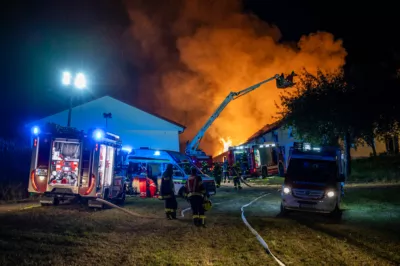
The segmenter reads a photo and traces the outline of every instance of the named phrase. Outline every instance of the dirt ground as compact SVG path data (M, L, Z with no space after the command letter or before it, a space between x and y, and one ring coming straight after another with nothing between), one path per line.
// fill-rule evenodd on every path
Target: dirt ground
M235 191L230 187L222 187L213 199L214 205L211 211L207 213L208 228L194 228L189 211L175 222L164 219L162 201L154 199L129 198L125 206L129 210L151 217L147 218L134 217L115 209L96 211L90 210L83 206L73 206L43 207L23 209L19 208L0 213L0 265L250 265L278 265L265 251L241 220L240 207L263 193L271 193L245 209L245 214L249 222L265 240L274 254L287 265L400 265L400 196L400 185L386 188L347 188L343 205L344 211L342 221L338 222L324 216L305 213L294 213L286 217L279 217L279 193L276 188L245 188L240 191ZM180 198L178 207L183 210L190 205Z

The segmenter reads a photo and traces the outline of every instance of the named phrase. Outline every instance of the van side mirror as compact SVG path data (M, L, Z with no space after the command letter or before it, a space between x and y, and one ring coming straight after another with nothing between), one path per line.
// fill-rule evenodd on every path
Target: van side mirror
M338 182L345 182L345 175L344 174L340 174L338 180Z

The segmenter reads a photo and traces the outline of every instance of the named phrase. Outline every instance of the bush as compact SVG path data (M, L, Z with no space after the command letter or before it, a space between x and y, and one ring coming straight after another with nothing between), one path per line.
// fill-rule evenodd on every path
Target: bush
M352 173L348 181L355 182L400 182L400 156L398 155L393 156L387 155L382 155L380 156L360 159L352 160Z
M27 189L31 156L31 150L29 145L22 140L7 140L0 138L0 200L15 200L27 197L28 195Z

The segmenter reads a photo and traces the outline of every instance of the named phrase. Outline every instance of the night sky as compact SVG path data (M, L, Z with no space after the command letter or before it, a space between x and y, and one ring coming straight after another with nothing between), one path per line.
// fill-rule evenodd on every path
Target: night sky
M32 120L66 109L68 105L68 91L60 85L60 72L66 68L82 70L90 77L91 92L76 96L76 103L107 94L118 97L134 96L137 79L134 66L122 59L125 52L124 48L114 41L122 34L130 22L121 0L83 0L31 1L15 0L1 6L1 27L2 39L0 43L1 60L0 65L1 88L0 107L3 118L1 135L8 137L18 134L22 125ZM249 0L244 2L245 12L252 12L264 20L277 25L283 36L282 41L298 41L302 35L318 31L327 31L333 33L336 38L341 38L349 55L346 60L348 66L355 64L367 64L392 55L392 51L399 50L398 29L399 21L396 17L395 9L381 1L362 5L348 2L275 1ZM151 106L145 103L134 103L141 107L151 110ZM113 72L109 69L119 69Z

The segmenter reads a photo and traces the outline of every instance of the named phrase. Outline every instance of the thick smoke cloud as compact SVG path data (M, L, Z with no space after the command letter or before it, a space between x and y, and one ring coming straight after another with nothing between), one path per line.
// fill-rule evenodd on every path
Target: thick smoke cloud
M125 55L140 71L140 93L137 100L156 108L156 112L187 126L187 130L181 137L183 142L193 137L231 90L238 91L282 72L300 71L305 68L312 73L319 68L326 71L333 71L344 65L346 53L340 40L336 40L332 34L324 32L315 33L302 37L296 45L279 43L281 34L278 28L263 21L252 15L242 13L240 1L224 0L181 0L171 1L127 0L126 5L131 21L131 26L124 36L125 50L131 51ZM279 91L275 87L275 83L271 82L230 104L210 128L202 142L201 147L210 154L218 153L221 149L220 137L231 137L235 145L242 142L264 125L273 121L276 111L275 102L279 102Z

